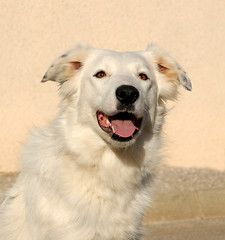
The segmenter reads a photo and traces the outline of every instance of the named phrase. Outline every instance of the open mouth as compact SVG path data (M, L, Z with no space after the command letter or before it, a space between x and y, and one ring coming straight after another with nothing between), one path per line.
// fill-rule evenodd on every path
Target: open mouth
M110 135L110 137L114 140L122 142L130 141L138 132L140 128L142 120L142 118L136 118L133 114L126 112L122 112L115 115L109 116L100 111L96 112L97 116L98 123L102 130Z

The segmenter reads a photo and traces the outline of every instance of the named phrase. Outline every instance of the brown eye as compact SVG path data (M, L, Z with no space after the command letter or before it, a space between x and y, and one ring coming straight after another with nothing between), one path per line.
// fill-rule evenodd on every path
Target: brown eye
M101 78L106 77L106 73L104 71L101 71L97 72L94 76L98 78Z
M139 76L140 79L144 80L148 80L149 79L147 75L143 73L140 73Z

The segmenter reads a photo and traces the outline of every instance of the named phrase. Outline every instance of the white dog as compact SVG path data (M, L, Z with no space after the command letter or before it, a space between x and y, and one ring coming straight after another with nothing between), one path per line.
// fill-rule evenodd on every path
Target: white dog
M113 51L96 49L84 46L79 46L60 57L53 63L43 78L42 82L55 81L60 84L60 94L62 99L58 116L47 128L34 130L30 140L25 147L22 170L14 187L8 192L7 197L1 208L0 221L0 240L138 240L142 238L142 220L146 209L151 201L153 168L159 159L157 152L160 146L160 140L161 130L166 109L166 101L175 99L178 92L178 85L183 85L187 90L191 90L190 80L182 69L175 61L156 46L150 46L146 51L118 53Z

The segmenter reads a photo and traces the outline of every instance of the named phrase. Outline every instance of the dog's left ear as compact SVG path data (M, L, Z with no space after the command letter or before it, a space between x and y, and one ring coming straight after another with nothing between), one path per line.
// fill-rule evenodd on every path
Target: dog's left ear
M62 84L72 78L76 72L77 71L82 67L84 62L86 59L91 48L84 46L80 45L75 48L69 51L58 58L54 61L45 74L41 82L54 81L59 83Z
M182 68L175 60L158 47L154 45L150 45L147 49L147 52L150 52L156 65L156 78L159 90L159 98L163 99L164 101L169 100L175 100L178 93L178 86L181 85L187 90L191 92L192 88L191 82L185 71Z

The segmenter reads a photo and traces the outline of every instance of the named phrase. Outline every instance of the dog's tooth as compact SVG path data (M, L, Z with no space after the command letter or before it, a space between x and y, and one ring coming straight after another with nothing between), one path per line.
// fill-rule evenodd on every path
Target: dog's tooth
M112 125L111 124L107 115L106 117L104 114L104 120L108 127Z
M114 134L115 132L115 131L112 125L111 124L111 128L113 132Z

